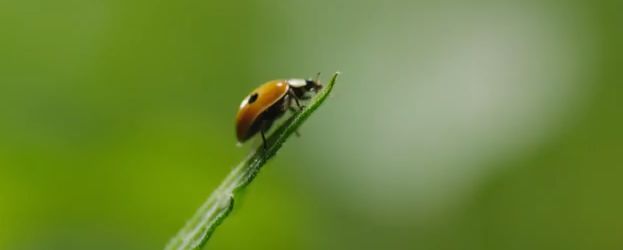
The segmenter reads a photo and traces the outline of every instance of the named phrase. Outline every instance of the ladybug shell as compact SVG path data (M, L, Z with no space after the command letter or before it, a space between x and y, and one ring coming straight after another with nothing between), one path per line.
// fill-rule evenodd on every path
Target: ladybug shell
M254 126L260 116L266 111L282 99L289 92L289 84L284 80L272 80L260 86L248 95L242 102L236 117L236 132L238 141L243 142L252 137L259 130L253 129L258 127Z

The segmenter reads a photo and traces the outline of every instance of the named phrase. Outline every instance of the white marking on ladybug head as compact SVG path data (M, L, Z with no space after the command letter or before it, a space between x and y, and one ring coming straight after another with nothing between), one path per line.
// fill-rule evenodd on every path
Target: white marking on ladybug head
M305 80L301 79L290 79L289 81L288 79L288 84L293 87L298 88L306 86L307 82Z

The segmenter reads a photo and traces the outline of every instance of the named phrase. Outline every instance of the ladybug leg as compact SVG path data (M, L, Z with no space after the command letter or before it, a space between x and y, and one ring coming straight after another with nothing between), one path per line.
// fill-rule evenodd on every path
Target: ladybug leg
M301 110L297 110L297 109L293 107L289 107L289 110L293 113L295 114L299 112ZM300 134L298 130L295 130L294 132L297 137L300 137Z
M263 149L266 150L267 150L267 144L265 136L264 129L261 129L260 131L263 143Z
M288 109L293 113L295 114L301 111L299 110L298 110L295 108L290 106ZM294 132L297 137L300 137L300 134L298 130L295 130Z
M287 103L286 104L288 108L291 112L295 114L299 112L300 110L295 109L291 104L291 99L294 98L298 105L298 102L296 98L296 97L291 97L287 99ZM300 134L298 130L295 130L294 132L297 137L300 137Z
M268 130L272 124L271 123L271 122L264 120L261 125L260 128L260 132L262 140L263 148L265 152L268 148L267 140L265 134Z
M293 99L297 100L289 94L288 95L286 99L285 106L284 104L283 109L284 111L288 110L292 112L292 113L296 113L301 110L298 110L292 106L292 99Z
M291 96L294 100L296 104L299 109L300 110L301 110L305 107L301 105L299 101L299 98L294 91L291 88L287 91L289 92L289 96Z
M268 120L263 120L261 123L260 128L260 132L263 144L263 149L266 150L268 149L268 146L266 137L266 133L270 128L272 126L272 122Z

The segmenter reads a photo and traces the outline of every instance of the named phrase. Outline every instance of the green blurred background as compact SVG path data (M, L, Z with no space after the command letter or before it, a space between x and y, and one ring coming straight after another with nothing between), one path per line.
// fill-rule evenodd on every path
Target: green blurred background
M68 0L0 0L0 250L68 249L161 249L234 166L258 141L236 148L232 122L239 103L251 89L272 78L311 77L320 70L326 80L336 70L344 72L330 100L302 127L302 138L292 138L276 159L269 163L207 245L211 249L623 249L623 52L623 5L621 1L359 1L320 1Z

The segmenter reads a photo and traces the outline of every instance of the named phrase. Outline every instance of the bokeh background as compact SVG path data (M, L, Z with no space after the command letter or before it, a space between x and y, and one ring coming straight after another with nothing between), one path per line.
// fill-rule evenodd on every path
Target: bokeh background
M276 158L267 165L208 244L213 249L623 249L623 5L621 1L422 1L400 0L376 1L319 1L72 0L12 0L0 2L0 250L68 249L161 249L227 174L258 141L236 148L232 121L242 98L257 85L274 78L312 77L320 70L325 80L336 70L343 73L330 100L302 127L302 138L292 138Z

